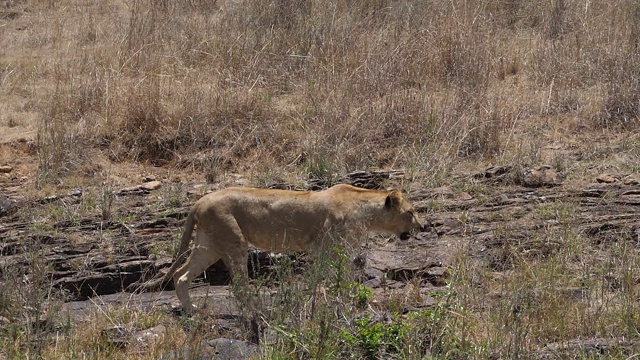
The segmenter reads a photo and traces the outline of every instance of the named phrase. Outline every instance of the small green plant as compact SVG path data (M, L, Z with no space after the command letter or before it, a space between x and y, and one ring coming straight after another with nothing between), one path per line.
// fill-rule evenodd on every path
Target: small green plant
M373 295L373 291L368 287L358 283L351 283L351 290L350 297L354 300L355 304L358 309L363 309L367 307L371 300Z
M382 324L378 322L373 322L368 316L363 318L354 320L354 324L357 332L356 336L357 344L358 345L363 348L367 357L372 358L376 358L385 342L385 329Z
M329 269L333 270L333 277L331 280L330 287L335 295L340 295L348 291L350 286L347 280L347 274L349 269L347 265L350 261L349 254L342 248L336 246L331 249L331 254L328 263Z
M408 331L407 327L399 316L394 316L392 320L388 323L373 320L370 314L353 320L352 330L342 328L339 334L339 338L351 349L359 349L366 359L379 359L382 355L399 354L403 346L403 342Z

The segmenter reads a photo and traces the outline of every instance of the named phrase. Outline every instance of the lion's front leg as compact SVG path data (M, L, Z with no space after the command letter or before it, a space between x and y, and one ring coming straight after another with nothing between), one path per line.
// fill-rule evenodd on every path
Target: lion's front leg
M238 242L234 242L234 246L227 251L222 257L223 261L229 271L233 281L239 281L246 284L249 278L248 273L248 244L243 240Z

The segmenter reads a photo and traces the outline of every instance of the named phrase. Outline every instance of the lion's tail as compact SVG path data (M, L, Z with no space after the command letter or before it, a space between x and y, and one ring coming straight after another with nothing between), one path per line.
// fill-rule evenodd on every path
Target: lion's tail
M173 263L166 274L161 278L155 278L143 283L135 283L130 285L127 289L138 291L157 289L169 282L178 268L183 262L187 254L192 235L195 225L195 217L196 207L193 205L186 219L185 225L180 244Z

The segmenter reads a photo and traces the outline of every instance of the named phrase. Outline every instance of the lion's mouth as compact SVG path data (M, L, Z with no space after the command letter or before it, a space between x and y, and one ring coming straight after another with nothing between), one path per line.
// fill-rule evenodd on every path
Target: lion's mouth
M412 235L408 232L404 232L400 234L399 238L404 241L408 240L411 236Z

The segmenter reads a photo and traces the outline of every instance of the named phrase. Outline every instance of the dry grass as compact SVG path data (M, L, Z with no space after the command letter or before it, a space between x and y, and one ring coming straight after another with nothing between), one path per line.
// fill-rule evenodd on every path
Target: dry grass
M17 15L15 20L4 19L6 54L3 58L3 104L10 109L7 121L16 122L27 104L42 116L39 134L41 175L49 180L75 169L87 147L101 148L114 161L141 161L162 165L244 172L258 163L286 169L289 177L317 176L363 168L408 165L446 172L452 162L467 159L504 159L536 163L537 144L529 131L541 128L569 133L590 130L635 128L638 115L638 32L635 27L640 11L633 1L616 4L556 0L535 3L478 1L427 3L404 1L232 1L157 2L134 0L92 4L80 1L48 2L10 1L3 13Z
M638 172L639 143L637 135L640 107L640 4L631 0L613 2L557 0L534 1L290 0L169 0L57 1L11 0L0 4L0 130L12 135L37 123L38 186L65 186L68 175L86 177L90 183L104 170L95 157L115 163L143 163L200 174L212 181L228 173L250 174L255 185L312 178L334 179L335 175L362 168L402 167L418 175L423 185L435 186L450 182L455 168L470 169L489 163L524 165L548 163L577 181L616 159L613 148L631 160L614 166ZM491 278L490 269L476 269L471 261L460 254L446 309L415 320L433 331L428 347L434 354L452 358L517 357L541 344L579 337L637 335L638 314L636 276L631 270L612 280L611 268L637 269L639 265L629 250L630 242L621 241L606 249L606 261L575 261L576 256L588 259L594 249L568 227L565 232L552 235L560 245L544 258L522 258L516 244L505 244L504 254L510 268L487 290L468 284L473 272ZM16 356L31 340L28 330L24 336L1 332L3 344L16 344ZM576 282L592 289L567 311ZM35 353L65 352L81 356L75 345L53 349L36 348ZM20 299L5 295L0 301L15 309ZM548 145L575 152L548 152ZM531 234L543 243L551 234ZM16 314L0 311L0 317L12 319ZM37 284L36 289L46 292L47 284ZM91 338L78 347L92 347ZM177 330L173 340L187 336ZM495 294L495 301L487 301L487 293ZM619 292L604 291L613 285Z

